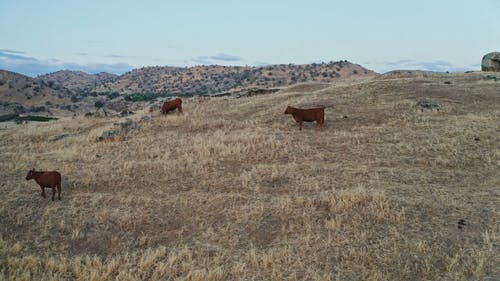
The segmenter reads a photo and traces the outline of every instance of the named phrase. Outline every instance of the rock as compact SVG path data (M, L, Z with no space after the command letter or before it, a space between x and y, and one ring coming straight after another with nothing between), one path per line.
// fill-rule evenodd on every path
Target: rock
M161 104L156 104L156 103L152 105L149 108L149 112L151 112L160 111L161 107Z
M120 125L122 129L131 130L139 128L139 127L138 123L132 120L127 118L125 122L120 123Z
M100 141L109 140L109 141L122 140L126 140L128 135L131 131L139 128L140 127L138 123L132 120L127 118L124 122L116 123L114 123L115 129L107 130L109 131L104 131L101 136L96 140Z
M443 107L440 104L434 101L430 100L422 100L418 102L417 102L416 106L421 108L422 112L424 109L428 109L432 110L434 109L439 110Z
M56 141L64 138L70 136L70 134L66 133L63 134L49 137L48 140L49 141Z
M484 71L489 71L500 72L500 52L493 52L487 54L483 56L481 66L481 70Z
M500 80L500 77L499 77L492 75L485 75L487 76L483 79L487 80L491 80L498 81Z
M98 139L98 141L110 140L114 140L118 132L114 130L107 130L109 131L104 131Z
M140 120L143 122L147 122L151 120L152 119L151 116L147 115L143 116L142 116Z
M126 116L134 114L134 112L130 110L126 109L125 109L121 111L120 114L122 116Z

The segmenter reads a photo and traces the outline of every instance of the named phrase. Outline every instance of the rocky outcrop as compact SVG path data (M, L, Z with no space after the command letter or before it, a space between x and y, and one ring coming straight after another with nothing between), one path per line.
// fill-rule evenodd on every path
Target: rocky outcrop
M103 132L100 137L97 138L97 141L107 141L126 140L132 132L140 128L140 125L135 121L126 117L125 121L121 122L114 123L114 128ZM141 118L141 122L146 122L152 119L145 118Z
M481 66L482 71L491 71L500 72L500 52L491 52L493 53L489 53L484 56L483 55Z

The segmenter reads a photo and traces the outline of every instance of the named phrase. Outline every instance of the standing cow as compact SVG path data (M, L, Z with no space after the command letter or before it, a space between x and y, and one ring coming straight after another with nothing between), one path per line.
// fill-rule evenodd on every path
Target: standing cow
M316 121L316 127L318 128L322 128L324 124L324 108L301 109L292 107L293 106L288 106L285 111L284 114L291 114L296 121L299 125L299 130L301 130L303 126L303 121L310 122Z
M181 114L182 112L182 101L180 98L176 98L176 99L165 101L161 109L162 114L166 114L170 111L177 109Z
M61 174L56 171L35 171L34 169L29 171L26 177L26 180L34 179L40 186L42 191L41 196L46 198L44 188L52 188L52 199L54 202L56 189L57 186L58 198L61 201Z

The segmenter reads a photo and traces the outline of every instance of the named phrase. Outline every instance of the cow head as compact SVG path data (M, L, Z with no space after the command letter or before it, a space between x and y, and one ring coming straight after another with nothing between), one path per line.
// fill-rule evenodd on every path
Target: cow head
M29 180L34 178L35 174L35 169L33 169L29 171L26 177L26 180Z
M284 113L285 114L292 114L293 110L293 107L289 106L288 105Z

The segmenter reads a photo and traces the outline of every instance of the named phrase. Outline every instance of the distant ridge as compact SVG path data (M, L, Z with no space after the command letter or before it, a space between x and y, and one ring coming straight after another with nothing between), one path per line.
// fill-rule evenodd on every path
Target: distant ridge
M76 89L85 90L90 90L103 83L107 82L112 81L118 77L118 75L103 72L95 74L90 74L80 71L61 70L56 72L51 73L39 76L37 78L47 82L52 81L68 89L72 90Z
M134 93L134 92L169 93L183 95L200 95L217 93L252 87L266 88L286 86L301 82L311 81L324 82L331 82L343 78L348 78L354 76L372 76L377 74L361 66L347 61L334 62L302 65L289 64L271 65L258 67L244 66L221 66L217 65L189 67L185 68L179 67L147 67L135 69L120 76L117 79L100 84L95 90L101 92Z
M90 74L80 71L63 70L43 75L33 78L12 72L0 70L0 115L5 114L37 112L48 114L73 114L77 112L93 110L96 102L106 100L108 108L126 108L125 103L128 95L138 93L153 96L170 96L217 95L231 93L241 93L247 90L254 91L265 91L272 88L279 88L305 82L329 83L341 79L353 77L375 77L376 73L361 66L344 60L335 62L306 64L302 65L288 64L272 65L256 67L250 66L221 66L217 65L186 67L154 66L135 69L119 76L103 72L95 74Z

